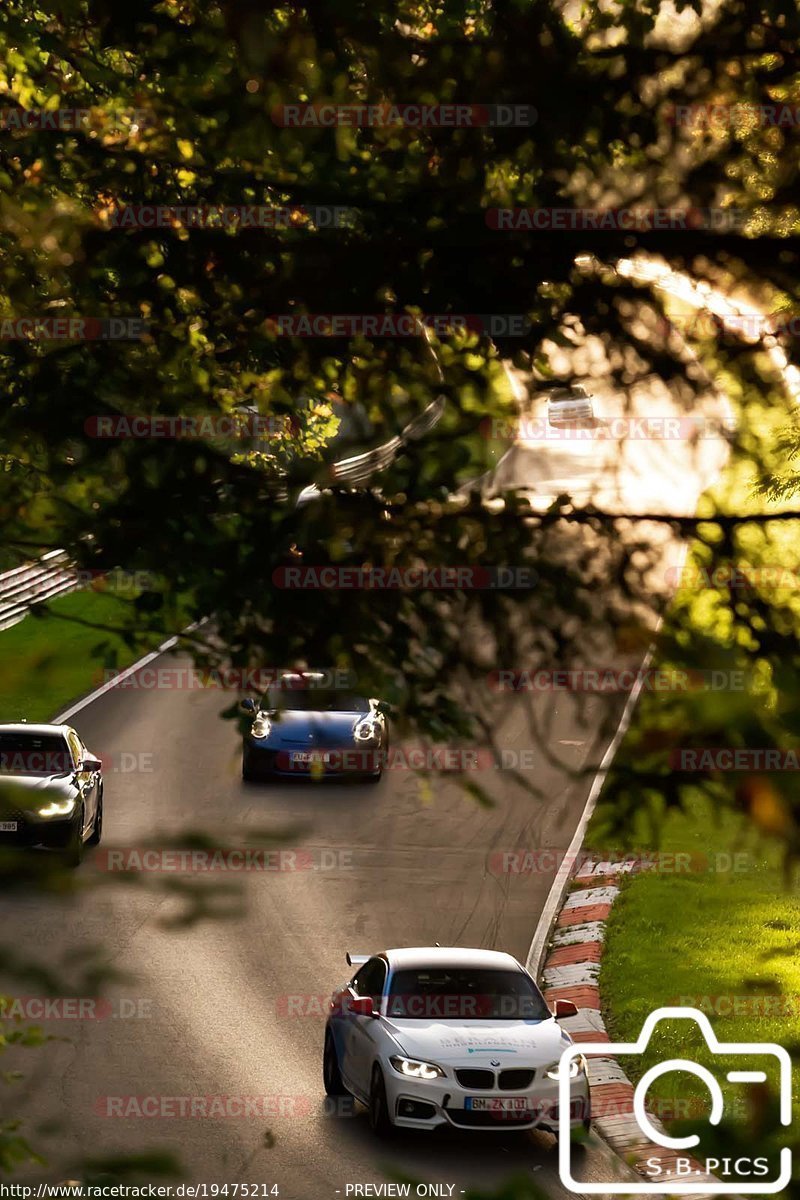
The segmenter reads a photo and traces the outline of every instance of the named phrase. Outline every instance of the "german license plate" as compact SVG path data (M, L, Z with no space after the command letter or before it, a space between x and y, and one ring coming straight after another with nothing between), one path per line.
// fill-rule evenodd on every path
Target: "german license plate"
M328 752L301 751L292 753L292 763L298 765L316 763L329 764L332 760L332 754Z
M18 829L18 821L0 821L0 832L16 832Z
M466 1097L465 1102L465 1108L471 1111L509 1113L517 1113L527 1111L531 1108L532 1102L529 1098L523 1097Z

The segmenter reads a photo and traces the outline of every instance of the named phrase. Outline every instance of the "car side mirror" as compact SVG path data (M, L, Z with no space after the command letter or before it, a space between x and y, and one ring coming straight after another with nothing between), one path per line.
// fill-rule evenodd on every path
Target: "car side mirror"
M374 1009L372 997L355 997L351 1002L349 1007L351 1012L355 1015L371 1017L379 1017L379 1012Z
M553 1006L553 1014L556 1020L560 1020L566 1018L578 1016L578 1008L572 1001L563 999L556 999Z
M241 701L240 708L243 712L254 714L257 712L258 707L255 700L251 698L246 698Z
M102 762L97 758L90 756L85 756L81 765L81 770L87 772L98 772L102 770Z

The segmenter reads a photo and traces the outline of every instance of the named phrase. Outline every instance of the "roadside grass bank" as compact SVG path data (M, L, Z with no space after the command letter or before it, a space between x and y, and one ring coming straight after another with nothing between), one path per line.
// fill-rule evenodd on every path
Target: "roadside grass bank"
M47 612L40 616L35 611L0 635L0 721L47 721L71 702L86 694L102 682L104 668L122 669L161 644L167 635L153 632L132 638L90 627L96 625L121 626L130 609L130 599L85 589L55 599L47 604Z
M693 1007L706 1014L719 1041L778 1043L796 1057L800 1044L800 867L785 854L793 836L796 848L799 772L707 769L682 776L673 756L685 747L779 747L799 751L791 663L782 664L779 641L755 640L746 626L754 612L756 634L771 618L789 656L800 632L800 583L774 582L776 566L800 576L800 522L785 519L744 528L723 541L709 525L689 548L684 576L660 632L652 665L655 670L718 671L728 681L720 687L642 696L587 831L584 847L601 853L613 846L654 856L655 867L625 879L608 921L599 981L604 1020L612 1041L635 1041L648 1014L663 1006ZM709 1068L721 1085L726 1104L724 1123L713 1134L714 1154L773 1152L798 1134L776 1131L777 1062L763 1057L745 1065L767 1072L767 1084L728 1084L725 1071L745 1068L744 1061L712 1055L696 1025L677 1019L660 1024L643 1056L621 1062L634 1084L650 1068L671 1058L687 1059ZM715 365L716 376L739 416L740 439L720 480L701 500L699 513L774 514L782 505L769 503L754 487L761 470L784 474L779 436L795 415L790 399L767 406L747 384ZM704 1082L684 1070L661 1076L649 1089L655 1112L674 1134L698 1132L706 1150L710 1096ZM723 561L747 564L747 589L738 593L713 575L718 548ZM754 370L768 372L756 353ZM795 1122L800 1106L796 1091L793 1097Z
M755 830L745 815L718 811L699 791L690 813L665 812L657 841L650 836L644 821L631 839L634 846L654 853L654 867L624 881L607 924L600 983L604 1019L612 1041L635 1041L648 1014L663 1006L694 1007L707 1015L720 1041L775 1042L788 1048L800 1044L800 903L796 876L784 874L783 846ZM671 1021L660 1027L643 1057L624 1064L634 1082L650 1067L669 1058L691 1058L719 1074L719 1064L687 1021ZM700 1121L710 1100L704 1083L683 1071L660 1077L649 1092L664 1101L663 1117L691 1116ZM587 840L587 849L609 845L599 820ZM741 1104L730 1091L734 1113Z

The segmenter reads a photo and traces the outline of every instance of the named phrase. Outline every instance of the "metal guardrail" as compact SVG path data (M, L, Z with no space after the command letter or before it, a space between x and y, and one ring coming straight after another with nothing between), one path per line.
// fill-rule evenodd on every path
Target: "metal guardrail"
M352 487L367 484L374 474L386 469L408 443L420 440L439 424L446 407L446 396L441 392L391 440L377 447L354 456L334 462L328 468L332 485L338 487ZM431 338L430 330L420 321L419 331L436 371L439 383L444 387L444 373ZM325 489L312 483L301 491L296 503L298 508L319 497Z
M373 475L385 469L393 462L397 455L408 442L421 439L437 425L444 411L446 401L443 395L428 404L425 410L406 425L400 434L378 447L355 456L332 463L329 468L332 486L343 487L353 487L367 483ZM302 490L297 501L298 508L320 496L324 489L313 483Z
M0 631L10 628L26 616L32 606L85 586L70 564L66 551L60 549L48 552L38 560L0 574ZM444 397L440 396L432 402L402 430L401 434L375 449L333 463L329 469L337 486L352 487L362 485L390 464L406 443L423 437L438 423L444 410ZM320 496L322 492L315 484L303 489L297 501L298 508Z
M70 564L66 551L58 549L47 553L38 560L13 569L0 575L0 631L10 628L26 616L33 605L85 586ZM439 396L405 427L400 434L381 446L350 458L334 462L330 468L334 483L339 486L354 487L367 483L372 476L389 466L405 444L421 438L438 424L444 410L444 396ZM323 492L315 484L302 490L296 504L300 507L320 496Z
M0 575L0 631L10 628L26 616L33 605L74 590L82 585L75 571L69 566L68 557L64 550L58 549L49 552L36 561L12 569Z
M0 631L10 628L23 619L34 605L82 587L84 583L71 565L65 550L57 549L47 553L37 560L0 574ZM353 487L365 484L376 474L390 465L406 444L424 438L439 422L445 410L446 398L441 393L403 428L399 434L386 443L363 453L331 463L329 470L336 486ZM444 383L444 375L427 329L421 326L421 332L436 368L440 383ZM323 491L316 485L311 485L302 491L295 504L298 508L320 496Z

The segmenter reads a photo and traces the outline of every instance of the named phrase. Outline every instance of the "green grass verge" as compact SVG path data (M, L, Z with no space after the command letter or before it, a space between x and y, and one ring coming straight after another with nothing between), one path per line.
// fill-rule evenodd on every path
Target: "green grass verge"
M635 1040L647 1015L665 1004L696 1008L707 1014L720 1041L776 1042L788 1048L800 1040L800 898L783 872L783 847L755 832L750 821L740 814L714 812L706 799L698 794L694 812L682 814L673 810L662 819L656 868L625 882L609 921L600 978L603 1014L612 1040ZM690 1058L714 1069L713 1058L696 1035L687 1038L687 1023L676 1021L665 1024L641 1059L631 1063L630 1076L637 1080L648 1068L669 1057ZM654 1083L650 1095L691 1104L707 1099L707 1089L698 1079L683 1072L663 1077ZM598 849L607 844L600 819L592 826L587 844ZM637 846L654 848L643 824ZM674 1108L667 1102L663 1114L668 1117Z
M796 870L786 869L787 793L795 789L794 778L729 776L716 781L716 795L688 787L679 807L652 800L657 774L649 778L646 795L625 809L625 842L633 848L664 854L657 868L625 880L610 917L600 975L601 1005L612 1041L635 1041L647 1016L661 1006L694 1007L707 1014L719 1041L774 1042L795 1053L800 1045L800 901ZM761 690L715 696L709 693L685 697L643 695L616 761L622 767L657 762L658 747L707 728L718 731L710 745L726 744L719 732L749 712L781 713L779 681L749 655L749 645L729 637L729 597L710 588L678 595L665 621L662 645L668 645L676 630L689 631L682 644L701 646L705 637L727 656L717 665L761 671ZM724 1088L727 1121L714 1135L719 1154L760 1152L780 1146L782 1135L774 1133L776 1066L763 1059L752 1065L767 1070L771 1086L727 1084L698 1031L684 1019L661 1024L644 1055L623 1064L634 1082L648 1069L670 1058L688 1059L710 1068ZM655 1081L647 1093L673 1134L705 1125L710 1105L706 1085L688 1072L673 1072ZM768 409L727 375L721 381L752 444L745 449L771 469L777 468L776 433L791 415L791 404ZM766 500L754 493L752 461L747 454L736 454L712 491L701 502L700 511L766 512ZM745 562L796 562L798 522L786 522L768 529L748 528L739 536L738 547ZM587 832L586 848L599 851L621 845L619 813L604 792ZM798 617L797 594L787 596L779 620L788 628ZM687 565L704 565L709 549L698 544L691 546ZM660 651L652 662L655 669L676 665ZM724 1069L743 1068L741 1061L726 1060ZM795 1119L800 1104L795 1092Z
M111 665L115 669L128 665L164 640L164 635L151 634L132 643L119 634L76 623L82 621L115 627L122 626L131 601L112 594L82 590L56 599L49 603L46 615L32 614L16 625L0 633L0 721L13 721L23 717L30 721L46 721L75 699L89 692L102 681L103 668Z

